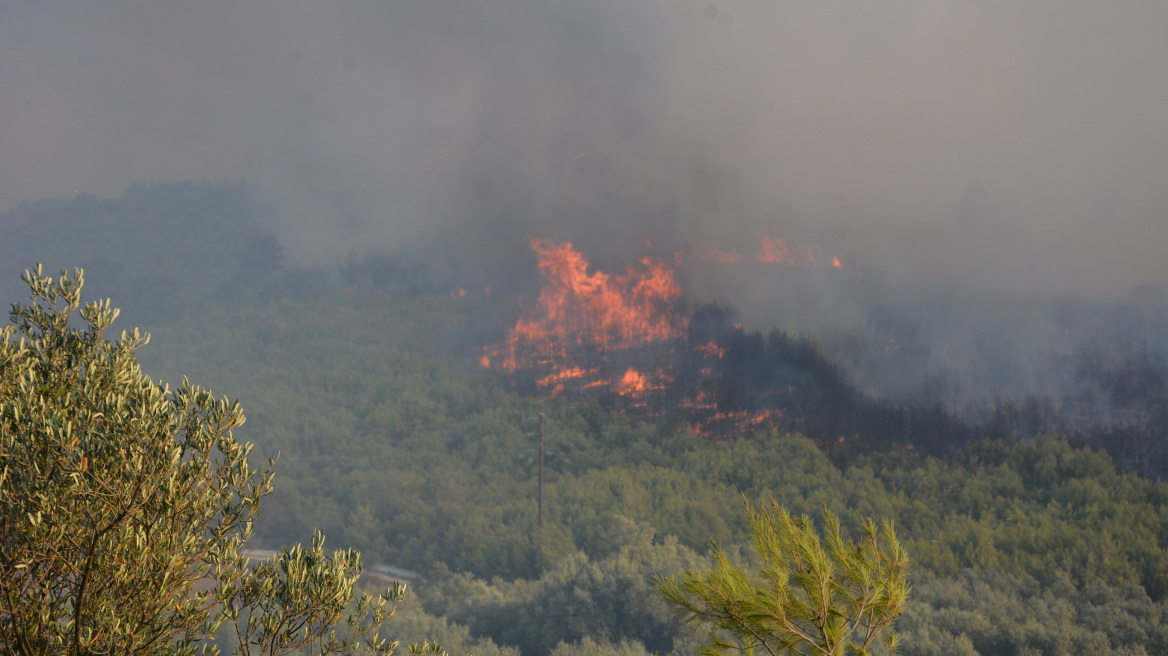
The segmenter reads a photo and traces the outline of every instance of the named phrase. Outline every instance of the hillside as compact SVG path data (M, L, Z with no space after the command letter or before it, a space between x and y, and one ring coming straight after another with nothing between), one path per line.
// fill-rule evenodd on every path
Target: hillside
M797 512L815 515L823 503L838 512L851 530L867 515L893 519L916 564L916 604L904 620L907 653L1011 653L1028 645L1045 653L1071 653L1088 643L1096 654L1144 646L1149 653L1165 653L1168 582L1168 485L1117 469L1108 454L1074 446L1056 434L1021 440L935 434L945 456L922 454L904 440L887 440L876 448L832 448L798 434L761 431L711 443L677 423L642 421L588 398L545 399L520 395L506 378L476 365L486 317L501 324L498 302L483 296L464 298L440 288L386 295L381 289L343 290L330 273L281 268L278 244L262 231L245 189L230 184L136 187L117 200L42 201L1 216L3 292L10 301L22 301L16 272L40 259L49 267L86 266L87 289L126 310L116 327L143 326L153 339L139 355L145 371L174 385L183 377L241 401L249 419L238 435L257 444L257 456L279 456L276 492L265 501L256 547L306 540L314 528L324 528L334 546L358 546L370 560L421 570L430 580L402 620L404 630L442 630L481 654L508 645L533 655L685 650L688 644L652 600L647 576L701 565L710 536L726 546L745 542L741 504L773 497ZM546 526L536 527L537 419L547 416ZM559 629L549 612L582 618ZM1017 607L1013 625L998 618L1003 608Z

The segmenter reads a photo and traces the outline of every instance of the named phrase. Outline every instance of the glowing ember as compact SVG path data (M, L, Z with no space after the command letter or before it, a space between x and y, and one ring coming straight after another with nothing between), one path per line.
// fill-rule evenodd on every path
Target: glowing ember
M711 341L706 344L697 347L697 351L707 357L721 359L725 353L725 349L720 346L713 341Z
M794 264L794 260L791 256L790 250L782 239L772 238L763 234L760 238L760 246L755 258L759 261L766 263L779 263Z
M779 419L782 414L782 410L766 410L759 412L751 412L743 410L728 412L716 412L711 416L700 422L690 422L690 429L694 434L709 438L719 435L748 433L765 428Z
M595 373L595 370L587 371L578 367L573 367L565 370L558 370L538 380L537 385L541 388L549 388L564 381L583 377L591 373Z
M789 245L781 239L771 237L767 235L761 235L759 239L760 243L755 259L760 262L793 265L800 263L813 265L818 264L823 252L822 246L814 245ZM833 256L830 260L833 267L840 268L841 264L838 257Z

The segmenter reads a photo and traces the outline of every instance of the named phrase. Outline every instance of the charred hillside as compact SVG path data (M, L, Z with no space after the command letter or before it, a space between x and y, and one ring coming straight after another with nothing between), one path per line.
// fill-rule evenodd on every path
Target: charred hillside
M532 240L544 286L535 304L517 320L504 342L484 348L480 365L498 371L519 393L550 398L590 398L637 420L682 427L713 441L723 441L759 430L800 432L824 445L864 451L900 447L937 455L951 453L969 442L977 432L939 407L921 408L891 403L857 387L842 369L825 356L810 336L792 336L777 329L766 335L744 329L727 305L705 304L694 307L685 302L672 268L649 257L619 275L591 270L588 261L568 243L558 244ZM779 258L774 240L767 239L759 261L795 263L784 244Z
M920 408L888 402L858 388L841 369L826 357L812 338L774 330L767 334L743 329L728 306L710 304L693 308L685 334L662 343L605 350L593 346L501 373L512 387L523 394L553 398L591 398L636 420L687 428L712 441L725 441L761 430L802 433L825 447L861 452L899 447L933 455L952 454L979 434L965 422L939 407Z
M635 420L689 430L712 441L725 441L760 430L803 433L824 447L847 453L899 448L930 455L951 455L982 439L1010 442L1052 433L1109 452L1121 465L1158 477L1168 470L1165 430L1168 425L1167 360L1146 342L1116 348L1123 340L1109 333L1093 333L1096 339L1048 345L1039 363L1047 381L1059 381L1020 395L1005 384L994 394L993 374L1005 380L1008 370L996 361L1002 351L1022 352L1028 337L1002 330L994 340L982 339L964 354L965 366L982 372L983 386L948 404L930 390L916 396L891 398L861 384L809 334L794 335L778 329L764 332L745 329L730 306L716 303L692 304L685 299L672 267L649 256L617 275L597 270L571 244L531 240L543 285L537 300L524 306L504 340L481 349L480 366L497 372L511 388L529 397L592 399ZM889 338L869 350L882 350L884 366L894 369L903 353L917 348L910 339ZM767 238L757 260L791 266L797 263L784 243ZM738 264L736 254L718 253L728 265ZM939 388L947 384L945 371L933 378ZM828 265L839 269L839 258L831 257ZM1111 332L1127 330L1121 322Z

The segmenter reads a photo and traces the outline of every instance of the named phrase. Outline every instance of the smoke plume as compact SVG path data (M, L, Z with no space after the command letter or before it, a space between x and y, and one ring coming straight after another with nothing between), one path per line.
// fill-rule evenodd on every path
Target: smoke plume
M949 405L961 403L966 390L1012 395L1067 387L1068 375L1046 376L1043 351L1064 359L1135 324L1156 327L1168 274L1168 117L1167 4L1126 1L808 3L767 0L552 0L472 0L431 2L270 0L173 3L127 0L83 4L10 0L0 10L0 212L37 199L85 192L112 198L135 182L242 179L256 189L256 211L277 235L289 264L334 270L368 253L412 252L445 280L531 295L538 282L528 238L570 241L599 268L617 271L649 252L661 261L687 257L678 275L690 299L733 303L746 327L811 333L867 387L906 397L927 388ZM817 247L839 267L764 266L750 258L764 237ZM698 258L714 252L744 254L737 264Z

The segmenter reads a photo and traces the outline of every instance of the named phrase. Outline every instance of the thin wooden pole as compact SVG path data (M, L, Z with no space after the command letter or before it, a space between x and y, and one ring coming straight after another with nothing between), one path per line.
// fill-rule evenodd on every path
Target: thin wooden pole
M543 521L543 489L544 449L545 427L545 417L543 413L540 413L540 433L539 456L539 471L538 494L538 526L542 531Z

